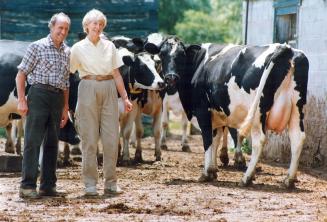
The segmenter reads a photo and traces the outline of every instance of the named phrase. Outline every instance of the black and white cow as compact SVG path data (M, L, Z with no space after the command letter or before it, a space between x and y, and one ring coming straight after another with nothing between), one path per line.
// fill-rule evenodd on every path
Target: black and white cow
M251 183L255 173L255 167L262 152L268 129L279 133L288 127L289 136L291 143L291 162L287 177L284 182L287 187L293 187L305 136L303 121L304 115L303 108L306 102L309 62L303 52L292 48L287 45L273 44L258 46L225 45L207 44L186 46L175 36L164 37L157 34L148 36L148 42L145 46L146 50L152 53L158 53L162 62L163 75L169 91L177 90L186 113L189 119L194 115L197 119L201 128L205 152L205 160L204 169L200 180L211 180L217 178L216 151L225 126L238 129L240 139L251 135L252 143L252 154L250 163L241 181L241 185L247 185Z
M123 153L121 161L124 165L129 164L130 159L129 150L129 142L134 122L136 127L136 136L137 144L135 156L135 161L138 162L142 161L142 155L141 140L143 133L143 128L141 115L144 113L153 116L153 128L155 140L155 152L156 160L161 160L160 141L160 124L162 103L162 99L156 90L162 89L164 86L164 82L157 72L153 56L148 53L144 52L140 49L144 45L132 46L136 39L122 38L120 37L117 45L117 38L113 38L113 41L117 48L124 62L125 66L121 67L120 69L128 95L133 105L133 110L128 113L124 113L122 109L122 103L120 100L120 128L123 139ZM135 48L139 48L136 51Z
M18 65L21 61L30 42L26 42L7 40L0 40L0 127L5 127L9 125L13 119L20 117L17 110L17 94L15 84L15 78L18 71L17 68ZM74 128L72 123L68 121L66 125L60 132L60 140L73 144L79 143L79 139ZM6 146L6 151L13 152L13 146ZM9 141L11 140L11 136L8 128L7 132L7 136ZM18 154L20 154L19 142L15 145L18 149ZM26 91L26 96L28 91L29 87L27 84ZM17 141L20 141L20 138L17 138Z

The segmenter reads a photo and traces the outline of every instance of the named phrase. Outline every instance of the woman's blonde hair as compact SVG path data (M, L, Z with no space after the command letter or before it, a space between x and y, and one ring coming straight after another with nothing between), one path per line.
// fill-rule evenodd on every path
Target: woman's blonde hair
M86 14L83 19L82 23L84 32L87 33L88 33L87 26L91 21L104 21L104 27L106 27L107 21L107 19L105 15L100 11L96 9L93 9L86 13Z

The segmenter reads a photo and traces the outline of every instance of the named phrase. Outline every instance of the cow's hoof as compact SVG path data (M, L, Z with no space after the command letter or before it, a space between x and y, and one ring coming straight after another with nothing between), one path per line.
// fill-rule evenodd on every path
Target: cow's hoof
M19 155L21 155L21 142L17 142L15 146L16 150L16 154Z
M143 161L142 155L142 151L140 150L136 150L134 160L136 163L142 163Z
M78 147L73 147L71 151L71 154L74 155L81 155L82 154L80 148Z
M285 178L283 182L284 182L283 185L288 189L294 189L295 187L295 179L291 179L288 177L286 178Z
M241 158L235 158L234 165L235 168L242 171L246 170L247 166L246 168L246 162L244 156L239 157Z
M209 178L209 176L202 173L198 180L198 182L206 182L210 181Z
M69 160L63 160L62 165L64 167L73 166L73 160L71 159L67 159Z
M143 161L142 155L135 155L134 162L137 163L142 163Z
M15 153L14 146L12 142L6 142L5 147L5 152L14 154Z
M250 185L252 185L252 178L248 178L247 176L247 178L243 177L240 182L239 185L242 187L246 187Z
M182 151L185 152L191 152L191 150L189 146L190 145L185 144L187 145L183 145L182 147Z
M208 182L215 181L217 178L217 172L212 172L208 173L208 175L204 175L206 174L202 173L198 180L198 182Z
M157 161L161 161L161 151L159 150L160 151L155 151L156 162Z
M162 144L161 147L162 150L168 150L168 148L166 144Z
M245 162L236 162L235 160L234 165L234 166L237 170L244 171L247 169L246 164Z
M126 166L124 167L128 166L131 166L132 165L132 161L130 160L123 160L119 161L119 166L124 166L122 167Z
M207 171L208 173L208 175L210 179L210 181L212 181L217 179L217 175L218 169L216 166L210 166Z
M220 155L220 160L225 168L227 165L228 167L229 159L228 155Z

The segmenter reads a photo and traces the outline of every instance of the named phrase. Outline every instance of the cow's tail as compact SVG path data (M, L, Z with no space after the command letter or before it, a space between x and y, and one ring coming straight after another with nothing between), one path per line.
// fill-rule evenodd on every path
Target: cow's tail
M276 62L277 59L284 56L284 55L288 53L292 53L292 49L288 45L284 44L277 47L275 51L265 67L263 74L260 80L260 81L254 101L252 104L248 113L239 130L239 134L244 137L248 137L249 134L252 127L253 122L258 105L267 79Z

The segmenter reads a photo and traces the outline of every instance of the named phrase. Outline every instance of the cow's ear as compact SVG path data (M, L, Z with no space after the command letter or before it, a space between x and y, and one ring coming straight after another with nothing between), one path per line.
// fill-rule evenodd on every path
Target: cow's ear
M196 44L197 45L189 45L185 46L185 51L187 56L189 56L193 55L200 50L201 50L201 46Z
M134 57L132 56L123 56L122 59L125 65L130 66L132 66L134 63Z
M123 47L127 44L126 41L126 40L119 39L116 39L112 40L112 41L117 49L121 47Z
M152 43L146 43L144 46L145 51L149 52L151 54L158 54L160 52L160 48L154 44Z
M132 41L133 43L136 47L138 52L140 52L144 50L144 40L140 38L133 38Z

